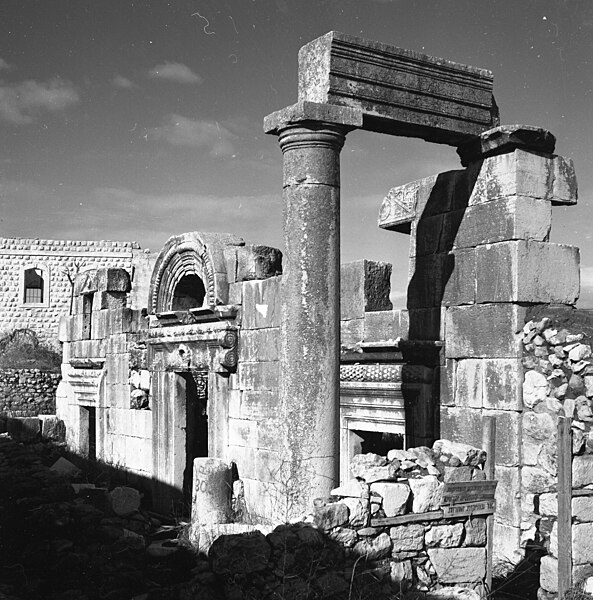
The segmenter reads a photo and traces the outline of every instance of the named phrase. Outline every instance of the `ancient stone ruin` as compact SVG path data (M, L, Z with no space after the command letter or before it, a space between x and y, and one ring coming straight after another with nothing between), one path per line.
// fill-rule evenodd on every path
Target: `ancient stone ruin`
M188 506L201 483L194 470L194 459L216 458L231 468L232 501L246 524L263 527L298 520L314 511L318 526L349 548L390 560L393 578L419 590L456 584L487 585L486 556L512 569L534 544L543 551L540 594L545 599L561 592L593 562L592 461L590 433L593 366L582 313L574 308L579 292L579 249L549 242L553 205L575 205L578 191L572 162L554 154L554 137L545 130L521 125L499 126L491 72L332 32L304 46L300 53L298 102L265 118L264 131L277 136L284 159L285 256L274 248L247 244L235 235L192 232L172 237L157 255L145 304L137 309L128 269L91 269L76 277L72 315L62 318L63 378L57 393L57 414L65 422L69 447L80 455L125 469L131 482L149 493L156 511ZM389 300L390 265L363 261L339 266L340 151L351 129L419 138L456 147L463 167L389 190L378 212L378 226L410 237L410 270L406 310L393 310ZM494 450L491 475L498 481L495 504L476 493L486 473L469 462L439 463L438 439ZM566 469L557 430L568 418L574 432L568 458L578 490L572 503L576 523L571 537L570 497L566 502ZM464 491L420 508L418 487L450 485L465 481ZM444 565L469 561L478 576L468 579L462 569L446 572ZM381 473L370 480L360 466L373 459ZM451 512L465 494L479 505ZM485 518L495 508L487 542ZM404 461L412 462L413 478L402 471ZM560 325L551 306L564 306ZM460 475L443 474L461 465Z

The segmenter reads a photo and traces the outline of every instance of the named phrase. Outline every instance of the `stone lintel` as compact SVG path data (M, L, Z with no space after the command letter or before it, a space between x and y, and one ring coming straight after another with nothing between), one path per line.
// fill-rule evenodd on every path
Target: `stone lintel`
M294 104L274 112L264 118L263 127L265 133L278 135L284 128L300 124L304 125L308 122L318 122L343 126L350 129L362 127L362 111L358 108L306 101L299 101Z
M334 31L326 34L303 46L299 52L299 100L359 108L363 114L363 129L401 136L418 137L428 141L456 146L498 124L498 111L492 93L493 77L490 71L461 64Z
M551 132L542 128L519 124L497 126L485 132L458 147L457 152L460 157L462 166L467 166L472 162L487 157L511 152L518 148L525 150L549 154L554 154L556 139Z

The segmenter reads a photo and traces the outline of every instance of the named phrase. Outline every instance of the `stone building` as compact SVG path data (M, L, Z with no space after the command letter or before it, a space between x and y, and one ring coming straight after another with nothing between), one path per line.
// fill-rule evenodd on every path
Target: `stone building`
M70 312L74 278L77 272L92 268L118 267L126 269L135 276L136 265L141 267L148 259L135 242L48 240L44 239L0 238L0 331L6 332L21 328L33 329L40 340L56 344L59 319L64 314Z

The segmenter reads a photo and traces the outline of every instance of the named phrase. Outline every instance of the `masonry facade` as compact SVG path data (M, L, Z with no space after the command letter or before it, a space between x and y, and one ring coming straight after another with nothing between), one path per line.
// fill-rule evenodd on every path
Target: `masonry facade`
M73 284L76 273L91 268L121 267L133 273L136 260L142 262L146 257L138 245L132 242L51 240L19 238L0 238L0 330L5 332L22 328L32 329L42 341L57 345L58 324L61 316L70 312Z

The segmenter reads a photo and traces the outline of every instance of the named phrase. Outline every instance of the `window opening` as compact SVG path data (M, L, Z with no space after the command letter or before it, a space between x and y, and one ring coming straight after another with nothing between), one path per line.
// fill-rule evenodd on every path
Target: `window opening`
M176 311L180 311L187 310L191 308L199 308L203 306L204 301L206 294L206 290L202 279L196 275L193 274L182 277L175 288L173 296L171 310Z
M43 270L36 268L31 268L24 271L24 304L41 304L44 300L44 287Z

